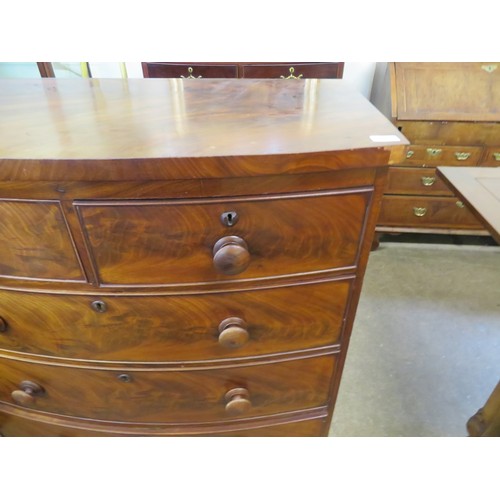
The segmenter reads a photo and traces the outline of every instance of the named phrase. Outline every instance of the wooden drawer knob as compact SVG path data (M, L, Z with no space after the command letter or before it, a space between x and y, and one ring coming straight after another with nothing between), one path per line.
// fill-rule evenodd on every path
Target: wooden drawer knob
M4 332L6 331L8 326L7 323L4 318L0 317L0 332Z
M213 264L217 271L223 274L230 275L238 274L242 272L248 267L250 260L250 254L246 243L242 238L235 236L227 236L218 240L214 246L213 251Z
M20 385L18 390L13 391L11 394L13 400L18 404L22 406L30 406L35 402L36 396L43 394L45 392L43 388L37 384L33 382L29 381L23 381Z
M223 347L230 348L238 348L244 345L249 340L249 334L247 330L247 325L245 321L236 317L231 317L222 321L219 326L219 334L218 341Z
M247 412L251 409L252 405L250 399L248 390L244 388L234 388L227 392L225 396L226 405L225 408L227 414L233 416L237 416L243 414Z

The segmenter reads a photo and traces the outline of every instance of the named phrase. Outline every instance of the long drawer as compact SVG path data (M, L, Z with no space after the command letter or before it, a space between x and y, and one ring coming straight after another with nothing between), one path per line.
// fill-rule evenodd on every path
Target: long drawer
M387 184L385 194L401 194L422 195L445 196L454 196L438 175L435 168L415 168L398 166L389 168Z
M179 371L148 369L135 370L47 365L2 358L0 365L0 401L26 407L44 412L106 421L175 423L229 421L240 418L271 415L326 406L328 402L329 387L336 360L334 354L288 361L221 368L183 370Z
M151 362L209 360L259 355L333 345L339 342L352 280L343 279L316 283L285 286L248 291L169 296L116 296L94 297L90 296L0 291L0 349L55 357L118 361Z
M448 197L441 197L407 196L387 195L383 197L381 210L378 222L379 226L393 226L398 227L402 226L413 227L442 228L483 229L482 225L463 203L456 198Z
M246 421L244 425L213 426L169 426L163 425L149 426L110 424L79 420L73 418L48 416L42 421L38 412L25 411L22 415L0 412L0 437L89 437L164 436L185 436L242 437L309 437L322 435L326 424L326 417L317 417L290 421L275 422L276 419L263 423Z
M252 280L284 275L295 275L355 266L364 231L364 225L373 189L360 188L356 190L328 191L290 195L177 201L77 202L76 205L99 280L103 285L126 286L139 286L183 284L197 285L237 279Z

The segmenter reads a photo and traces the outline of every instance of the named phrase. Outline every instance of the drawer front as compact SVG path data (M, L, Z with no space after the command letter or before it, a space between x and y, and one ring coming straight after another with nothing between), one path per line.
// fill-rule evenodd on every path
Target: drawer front
M0 334L0 349L67 358L119 361L150 362L206 360L259 355L331 345L339 342L351 281L343 280L266 289L255 291L178 296L87 297L0 291L0 324L3 330Z
M198 369L179 371L140 370L136 371L80 368L46 365L3 359L0 365L0 401L51 413L110 421L137 422L151 423L228 421L242 418L270 415L327 405L330 380L334 369L335 359L332 355L259 365L214 369ZM27 381L41 388L38 394L34 388L30 396L23 382Z
M383 197L382 206L379 218L378 225L383 226L400 226L436 228L477 229L482 229L483 227L471 212L457 198L441 197L425 197L403 196L388 195Z
M165 427L133 427L121 425L99 425L72 421L68 419L60 423L51 422L47 423L36 420L36 414L29 418L12 415L0 412L0 437L93 437L148 436L183 436L244 437L312 437L324 435L325 418L317 418L301 421L276 424L269 423L263 426L254 425L250 427L236 430L226 430L222 432L220 428L207 428L203 432L199 428L192 430L187 427L178 427L171 429Z
M257 64L242 64L241 69L243 78L283 78L287 79L304 78L342 78L343 74L343 63L326 63L279 63Z
M22 278L26 277L41 280L76 281L86 281L59 203L48 201L24 201L0 200L0 238L3 243L0 247L0 275L15 278Z
M481 147L451 146L429 145L410 145L406 151L406 159L401 164L411 166L444 166L442 165L470 166L477 165L481 159L483 151Z
M87 202L77 205L100 281L104 284L124 285L199 284L226 280L268 278L273 276L302 274L356 265L365 220L372 191L367 189L354 192L325 192L313 194L250 199L236 198L190 202L119 202L104 204Z
M500 146L489 148L485 149L484 155L480 163L484 166L500 166Z
M389 167L388 178L385 194L392 194L430 195L440 196L454 196L438 175L435 168Z
M184 63L143 62L143 68L144 76L150 78L237 78L238 74L238 69L236 65L232 64L214 64Z

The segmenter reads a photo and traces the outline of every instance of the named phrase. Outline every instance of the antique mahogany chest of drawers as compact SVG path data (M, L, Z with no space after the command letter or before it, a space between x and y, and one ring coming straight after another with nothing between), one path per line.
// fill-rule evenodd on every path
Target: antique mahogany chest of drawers
M469 234L488 234L483 225L443 182L436 173L436 166L500 166L500 63L390 63L383 78L376 79L372 94L372 101L385 113L410 141L403 160L390 168L378 226L379 232L415 232Z
M0 433L8 436L319 436L328 432L387 173L387 163L397 160L407 141L383 115L339 80L258 80L218 79L68 80L0 80L0 328Z

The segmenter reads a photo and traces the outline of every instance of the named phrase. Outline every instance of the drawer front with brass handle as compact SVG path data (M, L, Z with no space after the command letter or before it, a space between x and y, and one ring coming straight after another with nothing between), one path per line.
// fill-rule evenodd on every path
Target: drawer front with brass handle
M496 146L498 147L486 148L485 151L483 158L481 162L481 165L486 166L500 166L500 146Z
M405 160L400 164L411 166L428 166L451 165L456 165L471 166L476 165L480 162L482 155L482 147L460 146L412 145L407 147Z
M339 341L352 281L347 279L317 283L268 288L250 291L198 294L179 296L118 296L101 297L55 294L39 294L5 291L0 291L0 313L4 327L0 334L0 350L68 358L139 362L200 361L262 355L335 345Z
M438 196L454 196L441 179L437 175L435 168L389 167L388 180L385 192L389 194L431 195Z
M483 229L483 227L473 214L469 211L467 207L457 204L458 199L451 197L427 197L387 195L383 198L381 211L378 223L380 226L409 227L444 228L469 229Z
M208 78L237 78L238 74L238 67L234 64L214 64L192 63L147 62L142 64L144 75L148 78L187 78L191 79Z
M241 65L242 78L273 78L288 79L323 78L341 78L343 73L343 63L326 62L324 63L274 63L260 64L254 63Z
M0 365L0 401L25 408L63 415L96 419L105 421L158 423L191 422L214 422L269 415L322 407L327 404L331 376L334 372L335 362L334 354L308 358L250 366L172 371L166 370L128 370L124 368L89 368L46 365L3 359Z
M213 283L230 280L255 279L331 270L356 265L365 220L372 192L368 187L343 191L328 191L311 194L218 199L201 201L111 202L104 204L98 202L76 203L101 284L133 286ZM237 214L228 219L227 213Z

